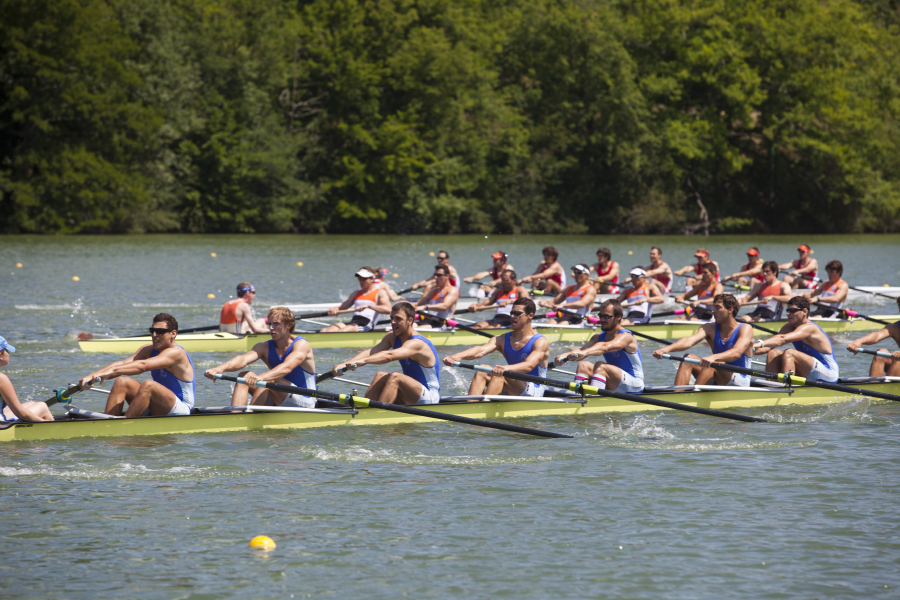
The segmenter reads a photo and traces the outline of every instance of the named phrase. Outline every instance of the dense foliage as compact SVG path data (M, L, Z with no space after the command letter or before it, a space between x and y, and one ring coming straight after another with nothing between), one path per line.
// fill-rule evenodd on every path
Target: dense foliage
M632 0L528 1L441 0L0 0L0 232L263 232L430 232L891 231L900 231L900 18L895 0Z

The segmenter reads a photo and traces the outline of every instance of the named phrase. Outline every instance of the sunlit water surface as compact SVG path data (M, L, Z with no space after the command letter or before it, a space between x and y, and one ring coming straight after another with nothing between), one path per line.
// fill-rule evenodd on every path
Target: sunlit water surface
M900 544L898 521L898 405L839 396L832 405L741 411L774 420L773 424L740 424L689 414L662 412L522 419L515 423L576 435L575 440L546 440L446 424L128 438L4 444L0 452L0 518L3 523L0 594L18 598L296 598L327 595L382 598L421 597L809 598L898 595ZM8 236L0 240L0 332L19 348L5 371L23 399L38 399L117 356L81 354L74 337L79 332L126 335L142 332L157 311L173 312L184 327L210 324L239 280L251 281L258 287L260 309L279 302L336 302L355 287L354 271L364 264L390 267L397 288L427 275L435 261L427 255L444 248L463 275L487 268L491 251L506 250L520 273L531 273L545 244L560 248L563 263L589 262L598 246L609 246L624 268L645 262L649 245L659 244L673 268L688 264L697 245L706 245L727 273L738 269L748 245L759 245L764 258L787 262L800 242L812 245L820 262L842 259L850 283L900 285L900 237L743 238L427 237L180 236L49 238ZM197 405L223 405L228 388L200 380ZM645 367L649 384L671 383L675 367L653 361ZM868 362L837 348L843 374L865 375ZM247 549L248 540L260 533L273 537L279 547L266 554ZM444 370L445 391L464 392L469 374ZM353 350L316 351L320 365L347 359ZM227 355L194 354L199 370L221 363ZM103 396L84 393L75 402L84 408L102 409ZM868 313L896 312L889 302L858 306ZM365 368L352 376L367 382L373 372Z

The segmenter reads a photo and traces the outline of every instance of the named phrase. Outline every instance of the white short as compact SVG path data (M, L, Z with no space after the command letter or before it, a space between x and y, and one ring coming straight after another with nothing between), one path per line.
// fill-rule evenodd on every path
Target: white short
M519 395L529 397L539 398L544 396L545 389L544 385L537 384L533 382L528 382L525 387L524 391Z
M622 371L622 380L618 387L613 391L635 394L644 392L644 383L642 379L639 379L624 371Z
M183 415L187 415L191 414L192 407L186 403L178 399L173 407L167 415L168 416Z
M729 381L725 384L726 386L741 387L750 387L751 381L750 376L745 374L733 373Z
M296 394L288 394L279 406L286 407L311 408L315 408L316 404L315 398L313 398Z
M839 372L837 368L832 369L817 359L814 359L814 364L812 369L806 377L806 379L812 382L819 381L821 382L834 383L839 379Z
M440 390L431 390L423 385L421 394L416 404L420 405L425 404L436 404L440 402Z

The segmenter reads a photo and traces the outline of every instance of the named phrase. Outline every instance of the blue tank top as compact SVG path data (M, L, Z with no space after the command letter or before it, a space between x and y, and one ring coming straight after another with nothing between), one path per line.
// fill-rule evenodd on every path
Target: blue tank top
M283 377L296 386L312 390L316 390L316 373L311 373L299 366ZM283 357L279 357L276 351L274 340L268 341L267 364L270 370L275 368L282 364L284 360L291 352L294 344L299 340L304 340L304 338L297 336L291 343L286 350Z
M635 353L629 353L624 350L604 353L603 356L607 364L616 366L638 380L643 381L643 377L642 360L639 346ZM606 332L602 330L598 337L599 342L606 342ZM625 333L632 334L631 330L622 328L619 333Z
M750 324L739 324L727 341L723 341L721 337L720 326L717 322L715 325L715 332L713 348L713 353L718 354L732 349L737 340L741 327L746 326L750 327ZM726 364L738 367L747 368L751 367L750 357L743 352L740 357L732 361L725 363Z
M533 350L534 343L540 338L545 338L542 334L537 333L518 351L513 348L510 341L511 332L504 334L503 344L503 353L509 365L523 363ZM530 375L542 377L547 377L547 367L541 366L539 362L532 370L526 374Z
M3 414L3 410L5 409L7 405L1 394L0 394L0 422L7 422L7 417ZM8 421L19 421L18 417L14 414Z
M192 409L194 405L196 373L191 357L180 345L175 345L184 351L190 362L194 376L191 381L185 381L178 378L166 369L157 369L151 370L151 375L152 379L174 393L177 398L185 403ZM159 351L153 350L150 357L152 358L158 355Z
M829 346L831 349L831 353L826 355L817 350L816 350L809 345L802 341L792 342L793 346L799 351L811 356L823 363L831 370L837 371L838 367L830 339L829 340ZM813 321L808 321L812 323L824 333L821 327Z
M427 344L434 356L436 364L432 367L425 367L420 364L411 358L399 360L403 374L413 378L429 390L439 392L440 390L440 361L437 351L431 342L419 334L415 334L410 338L423 341ZM399 348L402 344L400 338L395 338L393 349Z

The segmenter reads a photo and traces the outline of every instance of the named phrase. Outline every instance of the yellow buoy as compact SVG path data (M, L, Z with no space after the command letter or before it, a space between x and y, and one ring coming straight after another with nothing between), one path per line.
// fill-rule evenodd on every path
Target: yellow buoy
M303 262L299 262L299 261L296 263L298 267L302 267L303 266Z
M74 281L80 281L80 277L76 276L73 276L72 279Z
M216 257L218 255L214 252L213 252L209 255L212 257Z
M633 255L633 251L630 251L629 249L628 254L629 255Z
M23 266L22 263L16 263L15 267L20 268Z
M396 273L393 273L392 276L393 278L397 278L400 276Z
M270 537L266 536L256 536L249 543L248 547L261 550L272 550L276 548L276 544Z
M213 299L215 298L215 295L213 293L209 293L206 298Z
M810 255L814 254L814 250L810 250L809 253Z
M890 287L890 285L886 283L887 284L883 284L883 287Z
M429 255L429 256L434 257L435 255L435 253L434 252L430 252Z

